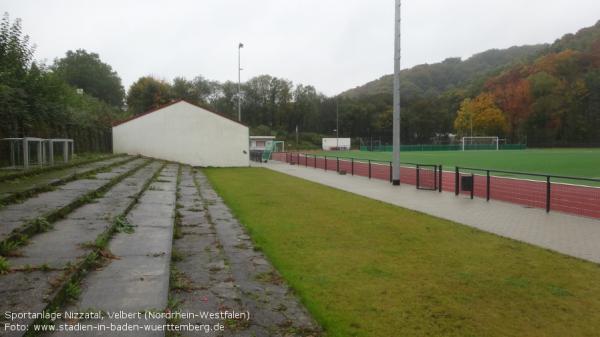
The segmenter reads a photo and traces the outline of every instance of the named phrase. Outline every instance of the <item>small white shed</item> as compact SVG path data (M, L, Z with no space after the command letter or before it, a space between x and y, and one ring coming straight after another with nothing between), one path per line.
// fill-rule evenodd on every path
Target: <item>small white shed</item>
M250 136L250 149L251 151L256 150L263 151L272 144L276 137L274 136Z
M350 150L351 148L351 139L349 138L322 138L322 149L326 151L341 150Z
M237 167L249 165L249 131L248 127L236 121L183 100L179 100L115 124L112 129L113 153L126 153L132 155L142 155L150 157L178 162L194 166L209 167Z

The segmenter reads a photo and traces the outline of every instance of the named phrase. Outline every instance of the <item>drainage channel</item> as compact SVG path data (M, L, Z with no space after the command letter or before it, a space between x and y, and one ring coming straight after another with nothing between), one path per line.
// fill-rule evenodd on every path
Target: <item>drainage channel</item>
M161 167L160 162L152 162L115 185L101 197L77 209L66 217L54 223L53 229L35 236L28 245L17 250L7 260L11 269L9 273L0 276L0 311L17 313L38 312L48 309L49 304L57 295L76 267L94 250L98 240L111 227L116 216L123 213L129 205L135 202L135 196L140 193ZM34 319L25 319L9 322L15 324L30 325ZM6 336L22 336L24 332L15 331L11 332L4 331Z
M171 293L173 310L183 313L216 312L223 313L225 330L221 332L212 330L205 335L210 336L232 335L237 336L318 336L321 330L262 253L254 249L253 243L241 225L209 184L205 176L201 172L185 167L182 172L177 207L177 228L173 244L173 256ZM190 324L200 327L214 329L216 320L193 318L186 318L176 323L181 325ZM242 316L235 318L236 314L249 314L249 318ZM188 333L183 336L194 335Z
M148 163L148 160L140 158L112 168L107 172L98 173L93 177L73 181L59 187L55 190L42 193L19 204L8 205L0 210L0 242L5 246L7 240L18 239L21 234L30 235L46 227L55 220L67 214L78 206L85 203L87 198L91 198L93 194L98 193L110 187L132 172Z
M56 187L92 174L109 169L115 166L122 165L137 158L133 156L119 156L109 158L102 160L75 166L61 170L53 171L30 177L23 178L23 180L0 182L0 204L3 206L25 200L43 192L49 191Z
M124 222L118 226L122 229L112 237L105 251L107 256L104 260L104 264L93 269L81 280L79 297L66 306L65 311L72 312L95 312L103 315L102 326L107 328L112 324L122 326L126 324L144 326L156 326L166 324L165 319L147 320L142 317L145 312L163 312L167 306L169 281L169 267L171 256L171 241L173 233L173 222L178 164L168 164L141 195L134 206L128 213ZM108 330L102 331L98 330L78 333L77 336L164 336L164 331L113 331ZM72 332L54 332L51 336L73 336ZM137 317L110 317L114 314L126 313ZM78 322L67 322L70 327ZM138 313L142 318L137 318ZM62 321L58 325L66 323Z

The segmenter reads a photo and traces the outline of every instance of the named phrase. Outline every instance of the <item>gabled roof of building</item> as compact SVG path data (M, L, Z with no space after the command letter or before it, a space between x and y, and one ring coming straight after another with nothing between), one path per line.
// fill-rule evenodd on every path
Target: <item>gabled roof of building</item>
M184 99L179 99L163 105L142 113L135 115L123 120L115 122L111 125L114 127L119 125L124 124L133 120L144 116L163 109L181 102L184 102L191 105L209 112L214 114L218 116L236 123L241 125L245 127L249 127L244 124L221 113L219 113L209 109L190 102Z

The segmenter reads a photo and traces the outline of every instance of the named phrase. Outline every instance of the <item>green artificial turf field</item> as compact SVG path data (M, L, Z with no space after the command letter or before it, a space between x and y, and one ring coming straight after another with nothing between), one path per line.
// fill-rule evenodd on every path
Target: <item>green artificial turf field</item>
M517 171L524 172L594 178L600 178L600 149L530 149L528 150L478 151L439 151L417 152L401 152L401 161L410 163L443 165L446 170L452 169L456 166L478 168ZM344 157L352 157L358 159L365 159L391 161L391 152L341 151L343 152L319 152L315 154L322 155Z
M248 230L258 249L262 249L299 296L330 337L365 336L369 337L416 336L596 336L600 328L600 266L529 245L490 234L465 226L260 168L204 169L214 187Z

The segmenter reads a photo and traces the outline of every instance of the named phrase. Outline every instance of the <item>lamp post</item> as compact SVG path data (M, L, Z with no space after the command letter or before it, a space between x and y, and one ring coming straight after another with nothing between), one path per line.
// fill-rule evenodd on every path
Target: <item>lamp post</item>
M393 100L393 152L392 175L392 181L393 185L400 185L400 72L401 50L401 0L395 0L395 35L394 66L394 77Z
M244 46L243 43L239 43L238 48L238 119L241 123L241 70L242 72L241 63L241 48L245 47Z

